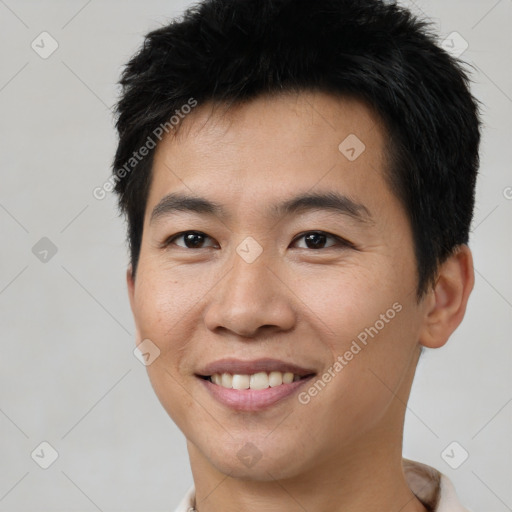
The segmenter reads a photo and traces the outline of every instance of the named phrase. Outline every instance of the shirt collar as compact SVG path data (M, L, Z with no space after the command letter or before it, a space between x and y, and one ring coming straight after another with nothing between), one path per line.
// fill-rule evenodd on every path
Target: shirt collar
M463 507L458 498L453 485L447 476L436 469L425 464L407 459L403 459L402 464L406 480L411 490L422 503L429 512L472 512Z

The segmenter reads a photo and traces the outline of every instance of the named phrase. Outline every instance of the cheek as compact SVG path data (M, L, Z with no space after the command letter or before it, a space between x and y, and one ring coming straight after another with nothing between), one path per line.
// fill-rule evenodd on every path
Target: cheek
M325 371L334 376L324 387L318 386L319 391L310 388L308 390L310 402L303 407L310 412L303 418L306 423L312 418L308 428L316 432L317 437L332 440L342 438L342 442L348 446L364 433L371 430L384 417L399 419L408 397L406 383L413 367L411 366L415 332L415 322L403 306L401 311L398 302L382 306L373 305L370 311L367 303L361 312L347 307L346 311L353 311L358 317L354 319L350 314L339 314L337 325L340 336L330 338L332 355L333 365ZM389 323L380 319L380 314L384 314ZM374 310L378 315L370 313Z
M177 351L183 341L187 339L187 319L193 315L207 291L207 283L195 276L181 274L174 269L154 265L148 269L141 267L135 294L135 317L141 336L149 338L164 351Z
M157 397L168 414L180 428L186 428L181 424L188 411L193 405L191 397L184 387L180 373L185 364L186 346L193 334L194 322L186 321L192 316L204 293L197 285L197 280L193 287L187 287L172 269L147 269L141 264L137 279L134 307L134 314L137 325L138 336L142 339L149 339L160 349L160 354L146 369L152 386Z
M381 269L352 264L342 267L326 269L314 273L303 279L293 279L289 276L290 283L294 283L291 287L300 301L303 314L310 317L310 321L325 333L331 349L337 355L348 349L351 341L367 328L374 325L380 319L380 315L385 314L398 299L400 294L396 286L381 277L385 272ZM396 313L392 309L390 316Z
M190 373L190 365L187 359L188 351L187 346L196 334L205 302L218 279L215 273L210 272L199 275L192 265L189 269L171 267L161 263L141 258L138 272L134 298L134 315L140 340L149 339L160 349L160 355L147 369L152 384L158 396L168 410L168 402L186 404L190 396L173 392L179 388L177 381ZM174 390L171 394L168 390Z
M138 281L135 297L135 317L137 325L138 336L142 339L150 339L160 350L158 357L146 368L152 386L158 398L170 416L176 421L182 416L190 398L187 393L181 393L180 372L185 364L186 347L192 337L193 322L187 322L187 315L193 314L194 306L198 302L200 295L184 293L183 286L176 278L162 272L143 271L137 276Z
M410 284L415 280L405 272L401 278L396 270L372 267L364 268L354 266L298 282L294 290L306 306L302 308L312 324L317 326L318 331L330 353L332 362L341 360L342 370L338 365L332 397L333 403L340 400L353 405L352 413L357 415L359 406L371 410L389 399L387 387L395 389L404 373L408 370L413 350L417 341L419 322L418 312L414 305L414 296L410 291Z

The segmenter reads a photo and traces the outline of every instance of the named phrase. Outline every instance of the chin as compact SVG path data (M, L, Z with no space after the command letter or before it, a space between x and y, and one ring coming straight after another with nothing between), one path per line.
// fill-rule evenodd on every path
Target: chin
M239 442L233 441L216 445L208 445L203 452L204 455L215 468L222 473L238 479L264 482L282 479L290 478L301 472L301 468L305 463L306 454L297 450L297 444L292 443L288 446L283 446L283 442L269 443L268 439L258 442L252 441L250 437L246 435L246 440Z

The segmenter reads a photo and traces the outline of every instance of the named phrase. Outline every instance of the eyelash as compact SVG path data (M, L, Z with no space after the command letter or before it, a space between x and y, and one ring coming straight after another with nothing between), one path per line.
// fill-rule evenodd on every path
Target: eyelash
M311 231L307 231L300 234L295 237L292 242L293 243L310 234L318 234L323 235L336 241L339 248L349 248L356 249L355 245L347 240L327 232L319 230L313 230ZM211 237L201 231L191 230L183 231L168 238L161 244L161 248L166 248L172 244L176 240L188 234L192 234L201 235L211 239ZM329 249L337 246L335 244L331 246L318 249L312 249L305 247L301 249L308 249L312 251L316 251ZM181 246L177 246L183 249L194 250L204 249L204 247L200 247L195 249Z

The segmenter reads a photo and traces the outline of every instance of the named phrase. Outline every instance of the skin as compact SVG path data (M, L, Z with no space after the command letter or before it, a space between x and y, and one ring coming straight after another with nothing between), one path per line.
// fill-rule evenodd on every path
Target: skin
M421 347L440 348L462 320L474 280L471 252L463 245L440 267L435 286L418 302L416 297L417 275L411 231L406 213L384 178L386 134L382 124L368 107L355 99L340 99L317 91L259 98L225 112L210 105L197 106L184 120L177 135L169 134L157 147L145 217L140 257L135 281L130 267L126 275L138 342L149 337L162 353L147 369L153 388L165 409L185 435L196 489L196 507L199 512L313 511L318 512L426 511L407 485L402 468L402 438L405 411ZM321 377L366 327L373 326L396 302L403 307L308 404L300 404L296 394L261 412L236 412L214 400L194 374L205 364L229 356L246 360L270 356L313 369ZM327 210L308 211L277 218L267 216L268 207L301 193L337 191L364 205L372 217L365 222ZM222 204L228 216L215 216L181 211L150 221L151 212L163 197L173 191L197 195ZM337 147L350 134L355 134L367 147L355 161L349 161ZM236 247L249 235L263 248L260 256L250 264L238 255ZM320 248L311 248L301 234L319 230L348 240L353 246L341 245L328 236ZM187 248L182 237L162 246L174 234L193 229L207 235L201 245ZM248 442L255 446L262 458L250 468L243 464L236 455Z

